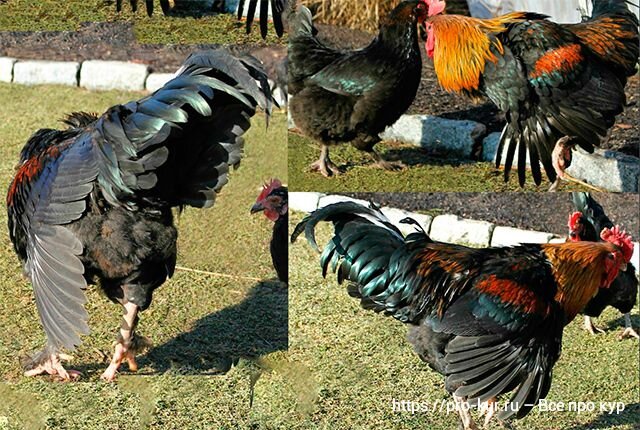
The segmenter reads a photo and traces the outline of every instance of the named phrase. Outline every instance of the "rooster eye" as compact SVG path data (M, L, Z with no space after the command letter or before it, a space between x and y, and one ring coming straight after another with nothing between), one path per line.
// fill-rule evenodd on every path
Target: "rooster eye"
M614 255L615 254L610 253L606 255L608 256L606 257L610 260L613 260L615 258Z

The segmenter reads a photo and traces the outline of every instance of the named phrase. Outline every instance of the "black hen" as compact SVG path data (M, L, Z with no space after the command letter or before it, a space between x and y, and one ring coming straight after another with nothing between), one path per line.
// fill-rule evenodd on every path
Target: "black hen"
M631 263L625 272L621 272L609 288L602 288L583 310L585 316L584 327L592 334L604 331L593 324L591 318L599 317L607 306L612 306L624 314L625 328L621 334L620 338L629 337L640 338L638 334L632 326L629 312L635 307L638 291L638 282L635 269ZM575 241L599 241L601 231L605 228L612 228L613 224L605 213L601 205L593 199L589 193L581 192L574 192L573 197L573 202L577 211L569 218L570 240Z
M403 164L385 161L372 149L380 140L379 135L386 127L395 123L413 102L420 82L422 63L418 40L417 24L426 18L426 5L417 1L401 2L382 22L378 36L365 48L353 51L340 51L326 46L316 38L310 11L302 6L291 22L289 49L289 90L291 95L290 110L296 126L305 134L321 143L321 157L311 167L326 176L341 173L329 158L329 146L350 142L358 149L370 153L382 168L399 169Z
M81 343L79 335L88 332L85 291L88 283L97 282L108 297L125 308L124 320L119 334L114 359L102 378L112 381L121 362L126 359L135 371L135 352L146 342L136 334L137 312L150 306L153 291L172 275L175 267L177 231L173 223L172 208L187 205L202 208L212 207L217 194L228 181L230 168L238 165L242 157L243 137L258 106L270 112L271 100L266 76L253 59L238 59L223 51L207 51L190 55L174 78L158 91L140 100L112 107L104 115L71 114L65 130L40 130L33 135L22 151L20 164L7 196L9 232L16 251L33 286L37 306L47 340L46 349L32 360L27 376L50 372L68 380L70 376L59 361L61 348L72 350Z
M288 189L277 179L276 179L265 185L261 193L252 208L251 213L263 212L268 219L274 222L273 234L270 244L270 250L272 261L278 277L283 282L288 283Z

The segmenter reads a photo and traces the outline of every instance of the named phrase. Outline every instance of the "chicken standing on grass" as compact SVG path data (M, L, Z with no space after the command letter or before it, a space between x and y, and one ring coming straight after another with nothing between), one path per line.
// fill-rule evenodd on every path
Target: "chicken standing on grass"
M101 117L84 113L72 113L66 121L67 130L42 129L36 132L22 149L19 166L7 196L9 232L16 251L33 286L36 303L47 341L45 349L29 361L26 374L30 376L47 373L67 380L78 374L65 370L61 363L61 349L72 350L81 343L79 335L88 333L85 290L88 283L97 282L109 299L124 306L124 316L111 363L101 378L113 381L120 365L126 359L131 370L136 371L135 354L148 342L136 332L138 313L150 306L153 291L171 277L175 269L177 231L173 223L172 208L188 206L207 208L213 206L217 194L228 181L230 168L240 164L245 133L258 106L270 113L271 97L266 76L252 58L238 59L221 50L195 53L187 59L175 77L159 90L140 100L112 107Z
M428 6L426 51L433 60L435 72L444 90L463 93L475 97L484 94L506 114L507 124L501 136L496 159L498 168L505 150L505 181L509 176L515 154L518 154L518 176L521 187L525 184L526 156L529 152L532 175L537 186L541 183L541 163L555 190L561 178L566 177L565 170L571 163L571 149L577 145L591 153L600 144L600 136L605 136L626 104L624 88L628 77L636 73L639 52L638 19L627 7L626 0L593 0L593 12L590 20L577 24L558 24L548 21L546 16L532 13L517 12L485 20L463 16L442 14L446 3L441 0L424 0Z
M592 318L600 316L604 309L608 306L612 306L624 314L625 327L619 337L623 339L629 337L640 338L638 334L631 324L630 312L636 305L638 290L638 281L635 268L630 264L627 270L618 275L609 288L601 288L596 296L591 299L583 311L584 317L584 328L592 334L604 331L593 324ZM589 193L577 192L573 194L573 203L577 211L570 216L568 225L570 232L569 236L571 241L590 241L595 242L600 240L600 233L606 228L612 228L613 224L606 215L601 205L597 203Z
M274 222L273 234L270 244L270 251L273 265L280 281L288 283L288 191L287 187L283 186L280 180L274 179L269 184L265 184L264 188L251 209L251 213L263 212L268 219Z
M329 158L329 146L350 142L357 149L370 153L380 167L391 170L402 168L402 163L386 161L372 148L381 140L379 135L386 127L395 123L413 102L420 82L422 67L417 25L426 18L426 5L419 1L404 1L383 19L378 36L365 48L353 51L340 51L326 46L316 38L310 11L305 7L300 7L296 16L292 18L289 45L289 91L292 96L290 111L296 126L306 135L321 143L321 154L319 160L311 165L311 170L316 170L327 177L341 173L339 169Z
M464 429L476 429L468 409L470 404L479 404L487 414L485 422L489 422L496 411L497 396L515 391L506 406L499 409L498 419L523 418L550 390L553 366L560 356L563 329L599 290L609 286L631 259L634 247L630 237L616 228L602 231L603 242L571 242L560 244L536 244L480 249L432 241L413 219L407 218L401 222L417 226L417 231L405 237L374 204L369 207L349 202L330 205L308 215L293 231L292 242L304 232L309 243L318 251L314 228L323 220L334 224L333 238L326 245L320 258L323 276L330 271L336 272L339 284L347 280L349 294L360 299L363 308L385 313L409 325L409 339L420 358L445 377L445 387L455 399Z

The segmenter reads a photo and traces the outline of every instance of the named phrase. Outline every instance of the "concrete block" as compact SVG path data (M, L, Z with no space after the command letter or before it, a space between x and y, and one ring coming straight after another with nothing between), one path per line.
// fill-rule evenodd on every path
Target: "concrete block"
M635 193L639 192L640 168L640 158L623 154L617 152L597 149L592 155L579 148L577 148L571 152L573 156L572 165L566 170L570 175L598 187L614 192L628 192Z
M432 239L435 240L450 243L456 243L473 246L486 247L490 246L492 235L495 225L488 222L464 219L454 215L443 215L434 217L429 234Z
M161 88L169 81L175 77L175 74L169 73L152 73L147 76L145 86L146 90L150 92L154 92Z
M510 246L527 243L549 243L554 238L553 234L549 233L533 231L517 229L516 228L496 226L493 232L491 242L491 246Z
M309 213L315 211L318 207L320 199L324 194L312 192L289 192L289 208L293 210Z
M7 57L0 57L0 82L12 82L13 76L13 69L15 64L17 60L13 58Z
M486 134L486 127L482 124L472 121L464 121L445 119L438 117L426 115L403 115L395 124L389 127L380 135L383 140L395 140L423 147L435 154L468 159L472 158L474 148L477 140Z
M80 68L80 63L76 62L50 61L18 61L14 64L13 71L13 82L28 85L53 84L74 86L78 86L78 71Z
M91 90L120 90L141 91L145 89L145 82L149 71L147 65L126 62L114 61L91 60L83 63L80 75L80 86L84 87Z
M417 230L416 226L401 223L402 220L409 217L417 221L424 230L424 231L428 233L433 220L433 216L424 215L406 211L400 209L387 207L380 208L384 215L406 235L416 232Z

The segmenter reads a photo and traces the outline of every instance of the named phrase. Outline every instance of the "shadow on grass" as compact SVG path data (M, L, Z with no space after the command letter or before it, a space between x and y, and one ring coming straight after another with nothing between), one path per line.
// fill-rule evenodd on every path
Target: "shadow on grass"
M197 321L191 331L183 333L164 344L154 347L139 359L141 365L149 365L159 374L175 368L182 374L218 374L225 373L242 358L255 358L279 351L285 351L288 346L288 290L285 284L274 281L262 281L252 287L247 297L240 303L211 314Z
M633 428L637 428L640 415L640 403L633 403L625 406L625 410L619 414L606 412L602 412L593 420L588 423L570 428L569 430L586 430L610 428L614 425L625 425L627 424L635 426Z
M623 328L625 327L624 315L621 314L619 318L612 320L608 321L602 328L607 331ZM631 315L631 324L637 331L640 326L640 315Z
M462 160L454 158L447 158L445 154L438 154L433 151L418 147L408 146L397 144L386 145L387 150L384 153L384 159L391 161L400 161L409 166L449 166L458 167L465 164L471 164L472 160ZM381 144L381 148L385 146Z

